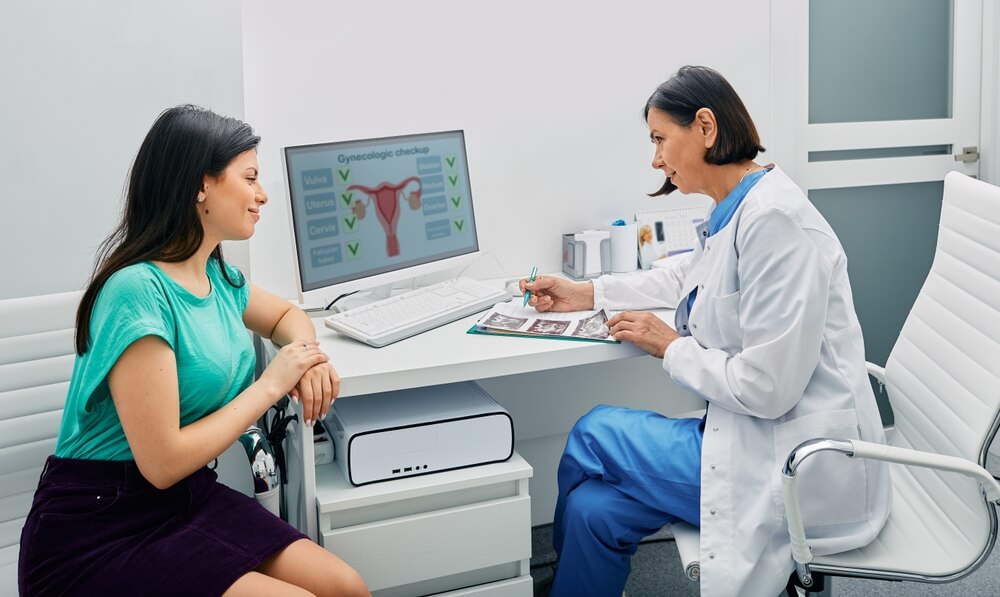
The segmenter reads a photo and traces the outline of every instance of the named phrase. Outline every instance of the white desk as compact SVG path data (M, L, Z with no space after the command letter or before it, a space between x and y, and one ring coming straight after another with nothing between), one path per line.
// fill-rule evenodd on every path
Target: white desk
M341 378L341 398L408 388L529 373L636 357L647 354L632 345L578 342L546 339L473 335L465 333L480 316L474 315L382 348L374 348L338 334L326 328L321 317L313 320L322 349L329 355ZM335 464L313 467L312 430L291 425L287 450L287 476L286 499L289 521L315 540L329 540L328 517L343 515L343 510L370 499L366 507L383 507L384 494L370 495L378 486L351 488L343 481ZM485 491L460 485L493 484L489 476L516 483L514 492L505 497L520 513L527 501L527 480L532 474L531 467L517 454L511 462L446 473L396 481L383 493L403 496L423 494L439 490L441 484L452 484L460 491ZM323 526L319 524L317 512L325 517ZM274 348L269 345L266 349L273 356ZM523 584L516 590L524 591Z
M381 348L374 348L338 334L326 328L320 318L314 320L321 347L330 357L342 379L340 396L353 396L400 389L517 374L634 357L647 354L632 345L580 342L545 339L474 335L465 333L478 318L478 314Z
M511 375L630 358L647 354L630 344L591 343L546 339L475 335L465 333L480 316L472 315L458 321L381 348L375 348L343 336L325 327L322 318L313 319L322 349L329 355L341 378L341 397L361 395L417 387ZM316 508L304 506L315 504L315 467L298 467L304 462L313 462L312 442L303 442L301 435L289 445L287 502L290 520L311 537L317 538ZM273 345L267 344L265 348L273 354ZM301 520L296 517L296 511L301 513Z

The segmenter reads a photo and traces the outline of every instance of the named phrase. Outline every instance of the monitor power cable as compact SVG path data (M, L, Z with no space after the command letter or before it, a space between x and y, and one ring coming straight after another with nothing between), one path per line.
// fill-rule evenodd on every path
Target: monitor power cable
M351 292L345 293L340 295L334 299L328 304L327 303L326 307L322 310L327 311L331 310L336 302L347 297L357 293L360 291L356 290Z

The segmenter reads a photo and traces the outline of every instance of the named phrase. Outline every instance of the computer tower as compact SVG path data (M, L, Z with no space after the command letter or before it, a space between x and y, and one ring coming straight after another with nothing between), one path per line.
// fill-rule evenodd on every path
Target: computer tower
M511 457L514 445L513 422L508 412L473 381L336 399L326 422L335 444L335 460L348 481L355 486L505 461Z

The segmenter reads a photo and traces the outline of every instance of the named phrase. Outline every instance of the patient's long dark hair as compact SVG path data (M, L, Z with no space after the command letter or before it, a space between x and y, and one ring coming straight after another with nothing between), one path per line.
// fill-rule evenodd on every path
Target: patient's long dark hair
M145 261L179 262L191 257L203 242L204 233L197 211L197 197L205 176L218 177L236 156L257 146L260 139L248 124L194 105L183 105L168 109L161 113L142 142L130 171L121 222L99 248L96 259L96 269L83 295L77 312L75 345L77 354L82 355L88 350L91 314L98 294L110 277L120 269ZM226 280L234 286L241 286L246 280L233 281L226 273L220 245L212 251Z

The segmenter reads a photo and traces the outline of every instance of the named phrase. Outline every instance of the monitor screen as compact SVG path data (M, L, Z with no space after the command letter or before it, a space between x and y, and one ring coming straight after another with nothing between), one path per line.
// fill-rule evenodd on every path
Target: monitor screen
M288 183L300 295L317 289L375 277L478 252L478 245L463 130L285 147L285 172Z

